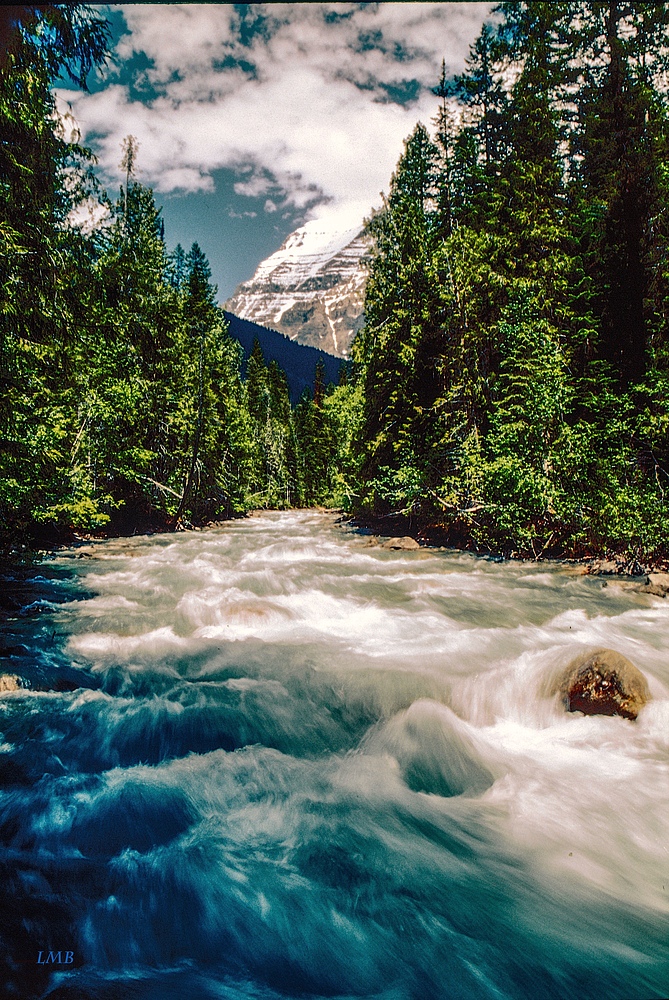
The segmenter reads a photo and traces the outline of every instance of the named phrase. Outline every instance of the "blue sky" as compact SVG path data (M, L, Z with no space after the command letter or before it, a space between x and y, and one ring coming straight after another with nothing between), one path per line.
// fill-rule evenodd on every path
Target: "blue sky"
M112 22L114 43L111 63L87 94L60 88L61 108L69 105L83 136L99 157L99 173L111 192L120 182L121 139L130 133L139 139L138 179L152 186L163 209L168 244L199 242L209 258L222 302L300 224L315 218L332 228L350 228L379 204L406 137L419 119L428 124L437 104L430 90L438 81L442 57L450 74L462 71L468 50L493 5L486 3L385 3L157 4L99 5Z

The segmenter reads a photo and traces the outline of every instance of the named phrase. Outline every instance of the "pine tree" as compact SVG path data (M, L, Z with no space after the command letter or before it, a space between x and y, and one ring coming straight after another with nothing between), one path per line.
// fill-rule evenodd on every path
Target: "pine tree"
M62 73L84 88L90 71L104 63L109 32L105 21L79 5L50 5L43 7L25 5L12 8L13 21L0 67L0 175L0 388L0 545L10 544L13 536L60 504L72 502L67 454L74 435L68 407L63 405L71 386L74 342L84 314L91 283L91 251L86 238L65 223L70 212L91 187L90 152L80 146L74 136L70 142L56 113L52 84Z
M489 216L492 190L489 181L497 175L500 164L505 158L508 137L505 125L505 114L508 95L503 83L500 45L497 34L492 25L485 23L480 34L471 48L464 74L455 77L449 89L459 100L462 108L461 127L452 144L453 150L451 161L452 193L452 206L454 215L467 225L484 225Z
M418 125L405 144L405 150L391 181L390 192L381 212L369 221L368 230L375 240L375 250L365 300L365 328L356 340L354 358L362 370L365 401L363 438L366 443L362 472L372 496L387 470L407 462L414 467L413 443L422 413L432 402L439 389L439 377L434 365L435 341L438 337L439 291L432 260L434 249L439 242L438 191L436 174L437 150L422 125ZM395 499L391 485L380 487L391 504L402 501L402 487ZM415 469L408 476L420 475Z
M259 340L255 338L250 356L247 363L246 384L249 410L252 416L262 425L266 422L269 410L269 394L267 376L267 367Z
M177 291L183 289L186 281L187 268L186 265L186 255L184 250L179 242L174 250L169 256L168 265L168 279L173 288Z
M216 289L211 283L211 271L206 257L197 243L193 244L186 258L187 278L184 289L183 314L196 365L196 374L193 387L196 398L193 408L194 425L187 431L190 444L190 453L181 500L175 514L175 523L178 525L184 513L192 502L191 498L198 486L211 477L202 474L208 467L199 461L202 440L205 433L207 382L206 366L208 341L219 318L215 304Z
M663 166L667 138L666 73L669 51L667 4L509 3L498 6L498 29L486 25L473 48L467 72L450 84L441 73L432 205L414 194L430 171L413 169L420 142L410 137L382 213L369 225L377 243L367 292L367 325L353 346L363 394L360 502L379 513L401 510L436 517L474 544L537 554L545 550L611 544L646 552L669 538L664 495L669 476L669 352L666 346L668 287L666 212L669 196ZM454 127L447 102L454 93L464 106L459 127Z
M454 167L455 149L458 132L454 114L449 105L449 100L453 95L454 89L447 77L445 60L442 60L441 76L437 87L433 88L433 92L439 99L438 111L433 121L435 129L435 142L438 152L437 169L437 197L438 215L445 238L451 235L457 221L455 206L455 178Z
M666 4L616 3L589 4L573 33L572 42L584 68L577 97L579 126L573 141L581 158L580 173L593 224L590 235L592 276L601 291L597 308L601 315L600 356L611 363L624 386L641 378L648 361L649 334L654 325L648 300L653 281L653 256L660 233L656 227L665 188L663 164L666 156L666 110L658 87L666 54L669 11Z
M249 412L253 421L256 459L255 470L255 489L258 506L289 506L297 496L297 459L296 442L286 378L276 361L266 364L260 344L256 337L247 365L246 386Z

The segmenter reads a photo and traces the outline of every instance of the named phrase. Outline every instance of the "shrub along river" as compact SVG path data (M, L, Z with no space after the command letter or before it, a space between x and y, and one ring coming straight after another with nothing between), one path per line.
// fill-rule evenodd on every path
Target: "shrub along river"
M8 997L270 1000L292 997L392 1000L659 999L669 993L669 602L555 566L497 562L446 551L391 552L318 512L266 513L199 533L111 540L63 552L40 567L30 585L38 596L6 628L4 670L28 679L33 688L0 694L1 959ZM624 653L645 673L653 697L635 720L567 712L550 685L577 654L604 647Z

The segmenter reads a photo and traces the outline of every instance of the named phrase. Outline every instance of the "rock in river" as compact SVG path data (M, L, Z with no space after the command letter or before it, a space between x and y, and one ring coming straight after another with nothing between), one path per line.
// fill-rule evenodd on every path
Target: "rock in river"
M381 547L386 549L401 550L416 550L420 548L419 544L416 540L409 536L407 536L390 538L381 544Z
M643 674L625 657L616 651L604 649L575 660L562 675L558 688L569 711L580 711L587 715L619 715L628 719L636 719L639 711L651 698L647 682Z
M23 689L27 686L24 680L19 675L3 673L4 674L0 674L0 693L19 690Z
M669 573L648 573L646 584L635 587L638 592L651 594L651 595L665 598L669 592Z

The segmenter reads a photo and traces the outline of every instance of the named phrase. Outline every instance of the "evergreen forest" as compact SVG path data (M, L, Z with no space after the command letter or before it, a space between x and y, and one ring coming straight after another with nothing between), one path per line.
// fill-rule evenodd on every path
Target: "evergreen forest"
M0 458L0 550L70 539L73 532L127 532L198 525L263 507L305 506L329 500L338 452L346 443L341 400L331 404L326 396L323 372L317 367L313 391L291 407L285 375L274 361L267 365L257 344L242 376L242 349L229 335L207 260L198 245L167 253L163 223L152 191L136 181L137 143L130 135L119 152L126 181L113 199L96 182L93 156L72 133L71 123L56 117L52 86L65 76L84 88L90 72L106 62L109 26L94 8L72 4L5 9L7 43L0 72L0 114L2 119L0 221L0 280L2 284ZM101 223L90 228L72 224L72 213L92 199L106 209Z
M6 551L84 532L173 529L243 514L254 508L326 505L366 518L437 533L445 542L486 552L537 558L616 553L633 563L663 562L669 554L669 136L669 4L631 2L501 3L473 45L464 74L435 81L435 118L408 136L381 209L366 222L372 244L364 322L340 386L327 386L319 370L312 390L292 407L284 373L256 347L243 371L241 346L229 336L206 258L198 246L168 252L160 212L151 190L136 180L137 145L130 135L120 152L126 179L115 198L99 188L93 155L55 112L52 87L65 76L81 87L108 56L108 27L96 9L72 3L10 9L0 72L0 271L2 314L0 330L0 549ZM73 224L73 212L90 197L106 207L103 220L89 228Z

